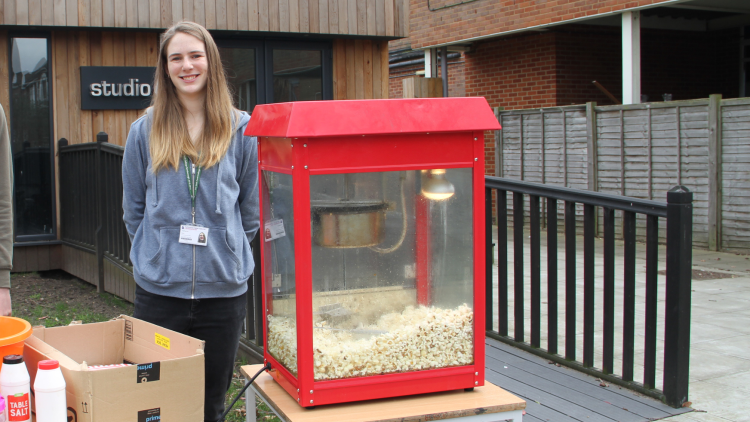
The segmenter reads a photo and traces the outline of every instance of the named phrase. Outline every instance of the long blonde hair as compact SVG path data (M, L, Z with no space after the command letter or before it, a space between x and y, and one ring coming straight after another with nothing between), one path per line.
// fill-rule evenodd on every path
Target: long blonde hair
M152 160L152 168L155 173L162 168L178 168L182 156L187 156L195 163L208 168L218 163L225 154L232 140L233 121L239 121L239 113L234 107L217 46L209 32L202 26L196 23L184 21L176 24L162 34L160 43L154 83L155 87L151 105L153 110L150 140L150 152ZM191 139L183 113L183 107L168 73L167 64L167 47L176 33L183 33L193 36L205 44L208 67L208 75L204 108L205 118L202 132L194 144Z

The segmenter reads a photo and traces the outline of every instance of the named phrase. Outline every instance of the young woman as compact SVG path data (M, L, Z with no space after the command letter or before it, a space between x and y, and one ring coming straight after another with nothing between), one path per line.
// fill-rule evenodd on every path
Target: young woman
M257 140L243 135L249 116L233 107L217 47L208 31L196 23L180 22L162 34L155 78L155 90L151 106L144 115L132 124L126 144L122 171L124 220L132 243L131 256L136 284L135 317L205 341L205 421L217 421L224 409L224 398L230 383L242 324L245 317L247 280L255 268L249 244L259 228L257 153Z

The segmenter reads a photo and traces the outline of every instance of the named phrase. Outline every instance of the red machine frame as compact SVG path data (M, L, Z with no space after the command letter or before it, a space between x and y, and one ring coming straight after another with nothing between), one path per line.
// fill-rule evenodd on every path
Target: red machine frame
M484 267L485 263L484 200L484 130L499 130L500 126L483 97L465 98L335 101L287 103L257 106L246 131L247 135L258 136L259 169L292 175L294 200L296 309L297 315L297 378L264 349L264 359L273 366L270 374L303 407L469 388L484 385L485 343L485 318ZM334 380L314 381L312 328L313 324L310 200L310 176L323 174L444 169L449 168L472 168L474 272L473 286L474 336L474 364L464 366ZM429 256L429 244L421 234L430 222L417 217L417 295L419 303L430 304L428 275L424 268ZM271 312L271 276L268 267L265 241L261 243L264 321ZM267 324L263 323L264 344L267 344Z

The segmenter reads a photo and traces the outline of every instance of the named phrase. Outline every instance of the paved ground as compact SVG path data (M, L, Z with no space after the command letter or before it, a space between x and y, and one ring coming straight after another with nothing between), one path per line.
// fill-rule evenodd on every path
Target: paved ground
M693 280L689 399L697 411L667 419L671 421L682 421L733 422L750 421L750 353L750 260L748 256L695 250L692 255L694 268L729 273L737 277L712 280Z
M693 255L693 268L704 271L693 281L689 399L696 411L667 419L671 421L735 421L750 421L750 402L746 399L750 393L750 260L750 256L694 250ZM644 318L645 280L645 245L638 244L637 259L636 361L643 360L643 335L638 333ZM564 249L564 239L561 235L558 240L559 293L560 313L558 318L559 346L564 345ZM578 358L582 357L582 299L583 294L582 237L577 240L578 249L578 328L577 332ZM512 329L513 270L512 266L513 246L511 239L508 243L509 272L509 325ZM601 304L602 286L597 283L596 320L599 327L602 320ZM665 276L659 276L659 313L663 316ZM615 368L621 367L621 338L616 334ZM621 255L616 260L616 285L619 290L622 286ZM546 244L542 241L542 280L546 280ZM663 353L663 319L659 323L658 354ZM661 247L659 253L659 270L665 270L665 249ZM596 260L597 281L601 281L602 263L600 254ZM643 367L636 362L635 373L637 381L642 381ZM526 341L528 341L530 324L528 306L526 304ZM661 389L661 364L657 364L657 387ZM601 367L601 352L595 356L595 367ZM546 321L546 299L544 299L542 321ZM595 338L597 346L601 344L601 332L597 332ZM527 273L525 302L529 300ZM527 235L524 256L529 257ZM546 347L546 337L542 331L542 347ZM618 295L615 306L620 309L621 299ZM597 241L597 253L601 253L601 243ZM542 298L547 296L543 281ZM615 328L618 332L622 325L620 320ZM542 239L547 237L543 231ZM621 251L619 243L616 250Z

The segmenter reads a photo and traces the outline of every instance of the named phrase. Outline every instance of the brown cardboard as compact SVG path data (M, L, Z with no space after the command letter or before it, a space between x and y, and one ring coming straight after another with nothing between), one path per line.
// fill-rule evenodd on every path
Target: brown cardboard
M24 355L33 385L39 360L58 359L65 380L69 420L73 422L133 422L170 421L203 422L204 380L204 342L200 340L127 316L108 322L49 328L35 327L33 334L25 342ZM89 366L123 363L134 363L132 366L89 371ZM151 368L138 368L137 364L152 364Z

